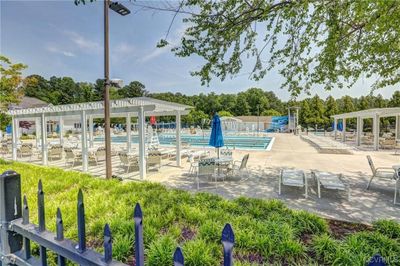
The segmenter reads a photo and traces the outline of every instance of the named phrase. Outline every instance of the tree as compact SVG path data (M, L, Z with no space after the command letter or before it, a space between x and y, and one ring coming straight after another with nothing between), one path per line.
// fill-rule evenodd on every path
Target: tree
M281 85L295 95L304 90L309 91L315 84L329 90L335 86L341 88L346 85L350 87L363 75L376 77L373 88L379 88L400 83L400 48L399 44L400 34L400 1L393 0L379 1L300 0L296 1L278 0L264 0L260 1L236 0L219 1L209 0L185 0L180 11L187 11L188 17L184 19L187 28L179 46L172 49L177 56L184 57L197 55L206 61L200 69L193 71L192 75L199 76L203 84L208 84L213 76L221 79L238 74L242 68L244 60L251 57L254 66L250 78L257 80L263 78L268 71L276 68L286 81ZM167 40L160 40L160 47L167 45Z
M310 124L310 120L309 120L312 115L311 109L309 103L309 99L308 99L301 101L301 107L299 117L299 123L304 127L308 128L308 127Z
M322 125L326 125L327 121L329 121L325 115L325 111L324 104L323 100L317 95L316 95L311 99L310 104L310 116L308 116L307 120L307 124L312 125L318 125L318 126Z
M221 117L233 117L233 115L228 111L227 111L222 110L218 112L218 115Z
M341 104L340 109L341 113L346 113L355 111L355 107L353 101L353 99L349 96L345 96L341 98Z
M242 94L245 98L245 99L248 104L251 115L257 115L261 114L264 110L268 108L269 102L264 92L261 88L251 88L247 90Z
M202 125L202 121L205 120L209 119L209 116L203 112L204 111L192 109L189 114L185 116L182 118L182 122L187 124L190 125Z
M146 96L148 93L145 89L145 85L138 81L132 81L127 85L123 87L123 88L119 90L119 94L124 98L129 98Z
M239 93L237 99L237 104L234 113L237 116L243 116L250 115L250 109L249 105L246 100L246 98L243 94L243 92L241 93Z
M389 106L392 107L400 107L400 91L395 91L392 96L392 97L389 102Z
M338 114L338 106L335 99L331 96L328 96L325 102L325 112L324 114L327 119L328 124L326 125L329 127L331 123L333 120L334 119L330 117L336 114Z
M22 87L24 80L22 77L22 72L27 66L20 63L14 64L7 57L0 55L0 72L1 76L0 81L0 111L4 112L9 109L10 104L18 103L23 93Z
M26 65L19 63L13 64L10 59L4 56L0 55L0 129L4 130L5 126L10 122L10 117L5 113L9 108L10 104L17 104L23 94L23 89L24 83L32 82L28 79L24 79L22 76L22 71L28 67Z
M266 109L268 110L264 110L262 113L263 116L279 116L283 115L279 112L273 109Z

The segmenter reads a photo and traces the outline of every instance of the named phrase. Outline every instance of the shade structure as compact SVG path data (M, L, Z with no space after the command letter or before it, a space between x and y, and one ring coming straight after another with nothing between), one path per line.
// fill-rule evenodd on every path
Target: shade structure
M219 117L217 113L213 116L212 125L212 129L209 142L209 145L215 147L215 148L219 148L224 146L223 134L222 133L221 122Z

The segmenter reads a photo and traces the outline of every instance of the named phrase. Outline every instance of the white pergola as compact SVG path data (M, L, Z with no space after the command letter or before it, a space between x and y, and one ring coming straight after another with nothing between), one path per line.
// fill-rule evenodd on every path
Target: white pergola
M9 110L8 113L12 118L12 156L13 160L17 160L17 144L19 140L18 131L19 121L35 121L36 127L36 140L38 144L41 137L41 143L42 165L48 165L47 154L47 120L59 120L60 129L60 144L63 144L63 118L67 116L69 118L76 117L80 120L82 127L81 133L82 149L82 171L88 172L88 147L93 147L93 118L104 118L104 101L98 102L91 102L53 106L53 105L37 108L32 108ZM181 115L186 115L190 112L191 106L174 103L155 99L147 97L138 97L125 99L111 100L110 105L110 109L111 117L125 117L127 126L127 151L131 152L131 117L138 117L139 151L139 172L142 179L146 177L145 138L145 116L176 116L176 162L177 166L181 166L181 138L180 134L181 124ZM89 139L88 136L88 127L89 129Z
M357 126L356 145L359 146L361 145L361 138L363 130L363 120L368 118L372 118L373 122L373 131L374 141L373 143L375 151L379 149L379 142L380 122L380 118L387 117L396 117L395 132L395 138L400 140L400 107L395 107L393 108L385 108L371 109L353 112L335 115L331 116L334 118L334 134L336 140L337 132L337 128L338 120L342 120L343 128L342 141L345 142L346 140L346 135L344 134L346 130L346 119L353 118L357 118Z

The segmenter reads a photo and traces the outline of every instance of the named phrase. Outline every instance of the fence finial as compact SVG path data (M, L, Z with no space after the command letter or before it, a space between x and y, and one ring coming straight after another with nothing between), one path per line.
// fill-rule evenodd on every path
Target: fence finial
M41 179L40 179L38 183L38 214L39 226L39 230L40 232L45 231L46 228L45 223L45 211L44 198L44 194L43 187Z
M78 228L78 252L83 253L86 249L86 242L85 223L85 214L84 207L83 194L81 189L79 189L78 196L77 208Z
M184 264L184 258L182 250L180 247L177 247L175 251L173 256L174 266L183 266Z
M139 203L137 203L135 207L134 213L135 231L135 252L136 266L143 266L144 264L144 254L143 233L143 223L142 225L143 218L143 214Z
M62 216L60 208L57 208L56 221L56 240L60 241L64 240L64 230Z
M232 228L230 224L226 224L222 232L222 236L221 239L224 249L224 266L232 266L233 264L232 252L235 241L234 233Z
M108 263L111 261L112 261L112 236L109 224L105 224L104 231L104 260L107 264Z
M22 217L22 224L28 224L29 222L29 209L27 201L26 195L23 196L23 200Z

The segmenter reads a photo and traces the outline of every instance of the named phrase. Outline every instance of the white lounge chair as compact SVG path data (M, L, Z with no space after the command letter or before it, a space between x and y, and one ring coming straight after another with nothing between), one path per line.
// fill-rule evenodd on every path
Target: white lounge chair
M308 198L308 188L307 179L303 170L291 169L282 169L279 178L278 192L280 196L281 194L282 185L300 187L304 187L305 189L305 198Z
M397 188L399 182L398 177L398 176L393 168L389 167L375 167L375 166L372 160L371 156L367 155L367 159L371 169L372 173L372 175L369 181L366 189L368 190L372 181L375 177L389 180L393 180L395 183L395 185L394 204L396 204Z
M343 175L341 174L337 174L326 172L312 171L312 176L317 180L318 197L321 198L321 186L326 189L337 190L347 191L347 195L349 201L350 199L350 188L348 184L348 183L343 180Z
M250 176L249 169L248 171L247 165L249 157L249 154L247 154L243 156L242 160L238 161L234 161L231 166L228 167L227 171L228 175L233 176L240 176L241 178L246 177L246 179Z

